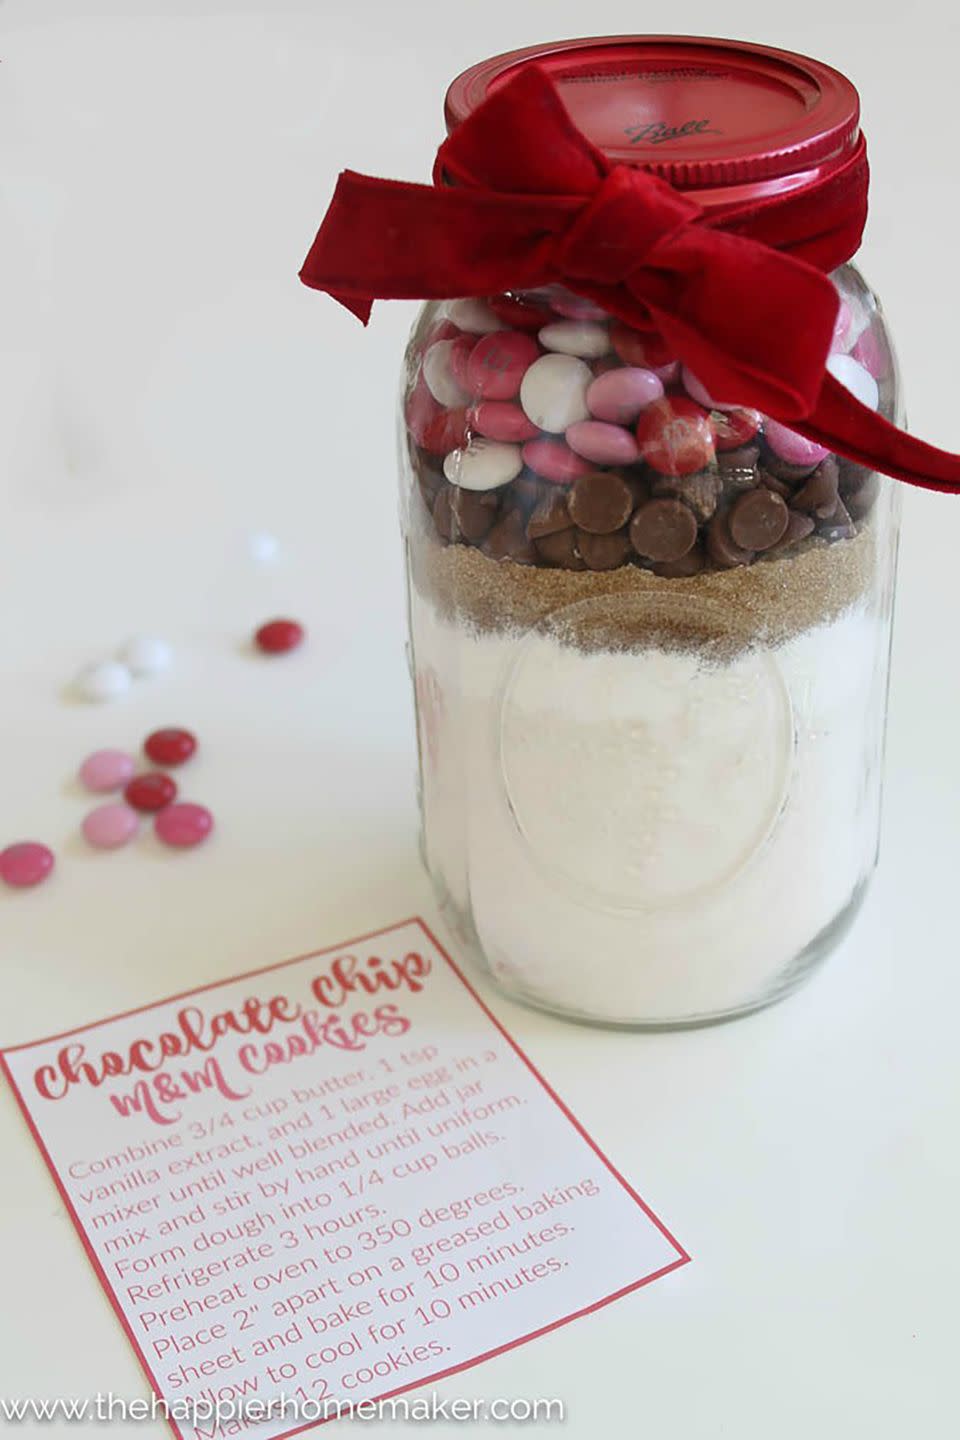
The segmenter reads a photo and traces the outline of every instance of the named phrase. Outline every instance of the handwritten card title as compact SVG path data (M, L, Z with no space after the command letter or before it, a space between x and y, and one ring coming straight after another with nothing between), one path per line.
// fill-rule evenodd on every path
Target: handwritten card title
M105 1050L93 1058L84 1043L68 1043L61 1048L54 1064L39 1065L33 1077L37 1092L46 1100L64 1100L76 1085L100 1086L113 1080L148 1074L126 1090L108 1094L110 1102L122 1117L143 1116L160 1125L174 1124L181 1118L184 1101L204 1091L215 1091L228 1100L243 1100L252 1093L243 1076L262 1076L270 1067L308 1058L323 1046L343 1051L362 1051L375 1036L394 1038L407 1034L411 1022L396 1003L384 1002L348 1013L345 1008L353 999L400 992L419 994L431 969L431 959L417 950L398 958L339 956L310 982L310 993L317 1006L309 1006L280 993L264 1001L254 996L244 1000L240 1007L207 1014L197 1005L184 1006L176 1013L174 1026L150 1038L137 1036L122 1052ZM212 1053L223 1038L250 1036L233 1053L240 1075ZM169 1062L204 1053L209 1057L198 1067L168 1069Z

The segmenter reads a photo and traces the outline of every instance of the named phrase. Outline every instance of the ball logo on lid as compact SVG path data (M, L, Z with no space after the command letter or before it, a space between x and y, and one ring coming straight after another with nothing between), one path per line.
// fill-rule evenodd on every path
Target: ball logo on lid
M629 138L631 144L638 144L643 141L657 145L695 135L725 133L722 129L711 125L709 118L687 120L676 125L669 125L662 121L643 123L624 127L624 132Z

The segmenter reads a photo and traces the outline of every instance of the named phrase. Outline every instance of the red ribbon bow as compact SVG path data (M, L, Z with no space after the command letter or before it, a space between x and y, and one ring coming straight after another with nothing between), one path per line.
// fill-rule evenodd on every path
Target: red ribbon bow
M839 302L827 273L850 258L858 248L866 216L868 170L862 137L842 166L814 184L708 215L694 199L647 172L612 163L576 128L546 74L531 64L487 97L439 148L432 187L384 180L344 171L301 273L303 283L332 295L366 323L374 298L441 299L532 289L558 282L644 332L656 332L713 395L755 408L854 461L929 489L960 489L960 458L911 437L857 400L826 368Z

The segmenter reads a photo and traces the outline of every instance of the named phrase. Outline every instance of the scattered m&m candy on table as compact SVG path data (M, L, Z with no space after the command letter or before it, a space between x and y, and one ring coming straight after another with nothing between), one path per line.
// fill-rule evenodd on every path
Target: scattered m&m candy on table
M38 842L27 841L13 844L0 851L0 878L9 886L15 888L28 888L39 884L49 876L54 867L54 854L48 847Z
M127 804L112 802L97 807L84 818L81 829L85 838L90 845L98 849L115 849L129 842L137 834L140 822L137 812Z
M168 805L175 799L177 792L176 782L169 776L161 772L148 772L131 778L124 791L124 798L135 810L152 812L157 811Z
M149 676L159 673L168 668L171 662L172 652L170 645L165 641L155 636L139 635L128 640L121 650L119 656L120 660L134 676Z
M254 638L256 645L263 653L270 654L286 653L298 647L305 638L304 628L296 621L284 618L279 618L265 623L256 630Z
M116 749L104 749L90 753L82 763L78 772L78 777L82 785L88 790L95 793L102 793L116 791L123 787L134 775L136 766L133 757L127 753Z
M213 829L213 815L202 805L184 802L170 805L160 811L154 822L155 834L164 844L176 848L190 848L204 841Z
M128 667L118 661L104 661L86 666L79 674L74 683L74 688L79 697L87 701L99 703L118 698L129 690L131 683L131 673Z
M190 731L175 727L165 727L152 732L144 742L144 752L151 761L160 766L174 766L184 763L192 757L197 747L196 738Z

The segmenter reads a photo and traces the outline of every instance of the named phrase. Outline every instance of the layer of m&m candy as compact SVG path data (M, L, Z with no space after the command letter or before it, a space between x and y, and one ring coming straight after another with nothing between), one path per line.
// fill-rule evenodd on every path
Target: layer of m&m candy
M449 302L437 310L419 345L406 404L407 429L418 488L441 542L476 546L492 559L563 568L604 570L623 564L642 565L668 578L743 564L805 543L812 536L835 542L852 537L874 503L876 478L787 426L766 418L704 382L653 330L636 329L585 298L556 286L545 290ZM878 321L852 302L840 304L829 368L863 403L878 408L889 402L890 362ZM569 503L557 514L550 507L551 488L568 500L576 487L581 512L589 491L605 496L603 475L621 476L632 501L628 516L609 532L589 531L576 523ZM748 503L738 503L749 489L766 493Z

